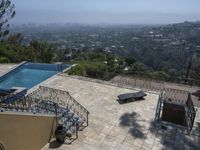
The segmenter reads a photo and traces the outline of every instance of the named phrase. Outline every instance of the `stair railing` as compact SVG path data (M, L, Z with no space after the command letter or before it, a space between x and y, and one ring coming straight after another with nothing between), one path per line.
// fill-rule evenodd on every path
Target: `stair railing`
M42 99L47 101L51 101L56 103L59 105L57 106L62 106L68 108L74 113L78 115L86 124L87 127L88 125L88 118L89 112L79 103L67 92L65 91L51 88L42 86L39 87L39 88L28 95L28 96L33 98Z

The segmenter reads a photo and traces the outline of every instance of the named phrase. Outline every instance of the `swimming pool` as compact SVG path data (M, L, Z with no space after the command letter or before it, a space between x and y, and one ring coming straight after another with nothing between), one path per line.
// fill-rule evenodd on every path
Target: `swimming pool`
M28 89L32 88L33 87L47 79L56 74L64 69L68 68L71 65L62 65L62 66L59 64L48 64L30 63L25 63L23 64L11 71L1 77L0 78L0 89L10 89L13 87L24 87Z

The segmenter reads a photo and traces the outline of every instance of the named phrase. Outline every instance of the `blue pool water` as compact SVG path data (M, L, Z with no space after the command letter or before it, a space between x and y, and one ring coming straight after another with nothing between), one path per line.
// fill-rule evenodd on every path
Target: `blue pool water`
M53 66L47 65L26 64L21 67L17 68L11 72L4 76L0 78L0 89L9 89L13 87L25 87L28 89L29 89L45 80L59 72L57 67L54 64Z

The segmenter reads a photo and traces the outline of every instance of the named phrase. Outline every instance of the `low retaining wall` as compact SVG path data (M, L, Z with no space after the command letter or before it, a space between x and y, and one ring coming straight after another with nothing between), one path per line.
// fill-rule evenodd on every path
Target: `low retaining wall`
M47 143L48 143L51 137L52 133L54 133L56 123L55 118L54 116L46 116L30 115L21 113L0 113L0 144L2 144L5 150L40 150Z

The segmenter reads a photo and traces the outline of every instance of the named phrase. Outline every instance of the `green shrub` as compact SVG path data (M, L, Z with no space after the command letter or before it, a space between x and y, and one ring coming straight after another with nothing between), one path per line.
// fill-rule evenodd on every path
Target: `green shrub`
M74 67L72 67L68 73L70 75L75 75L82 76L86 76L86 74L85 67L82 65L77 65Z
M168 81L170 80L170 74L169 76L166 72L162 71L156 71L152 73L152 78L157 80L161 80Z
M6 57L0 57L0 63L10 63L10 60Z

